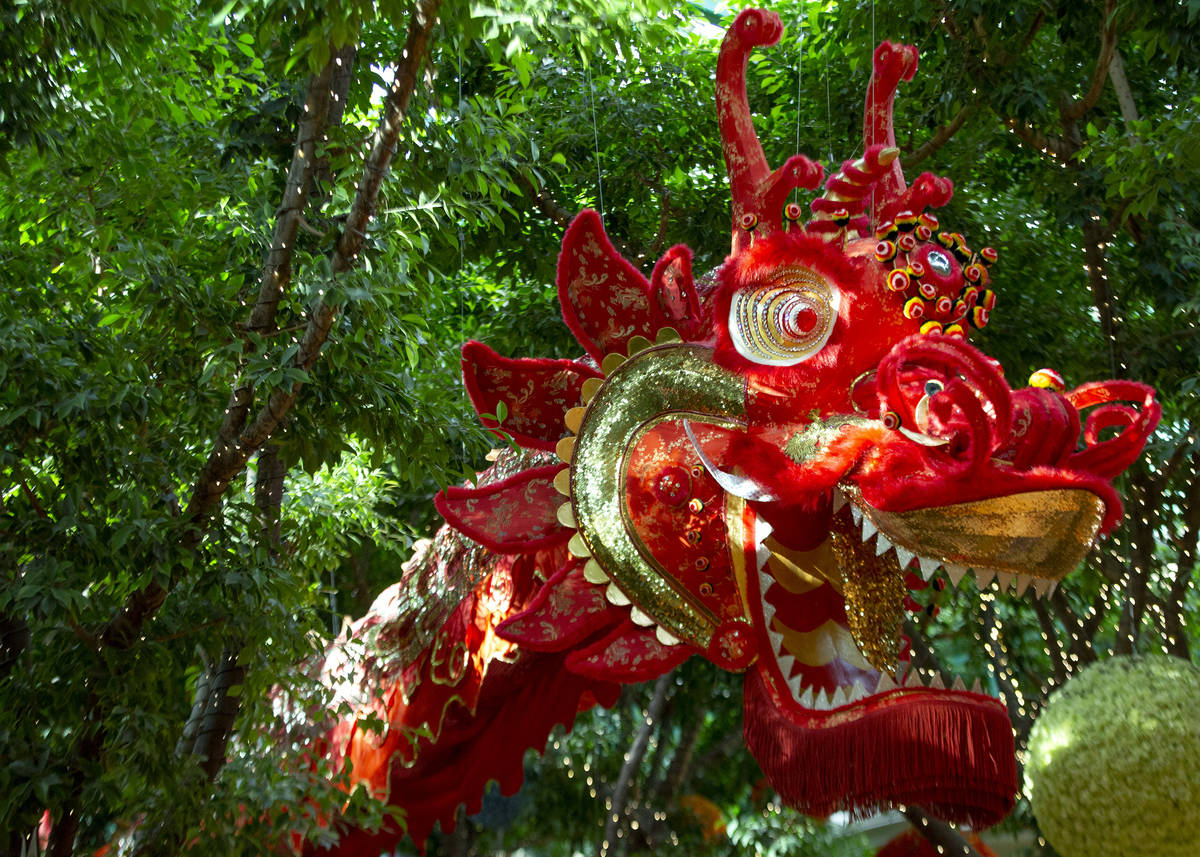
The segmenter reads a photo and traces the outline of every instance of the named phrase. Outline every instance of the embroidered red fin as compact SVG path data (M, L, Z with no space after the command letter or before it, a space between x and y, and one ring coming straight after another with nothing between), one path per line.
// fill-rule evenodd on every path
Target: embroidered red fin
M553 451L558 440L567 433L562 420L565 411L580 404L581 387L586 379L603 377L601 373L577 361L544 359L512 359L503 357L481 342L471 341L463 346L462 365L465 385L472 403L484 424L502 437L507 433L522 447ZM497 408L502 401L505 411L503 424L496 422Z
M553 485L554 476L562 469L560 465L551 465L528 470L481 488L450 486L433 498L436 508L453 527L473 540L498 553L526 553L565 542L573 532L558 521L556 511L563 499Z
M598 213L586 208L574 220L566 232L558 265L557 284L564 320L582 346L599 362L608 353L628 354L629 339L639 335L653 341L659 329L670 323L650 293L650 285L643 275L614 249L606 234Z
M585 580L582 574L583 562L574 558L547 581L527 609L509 618L498 627L498 632L504 639L537 651L561 651L571 647L607 627L624 619L624 611L606 602L603 589Z

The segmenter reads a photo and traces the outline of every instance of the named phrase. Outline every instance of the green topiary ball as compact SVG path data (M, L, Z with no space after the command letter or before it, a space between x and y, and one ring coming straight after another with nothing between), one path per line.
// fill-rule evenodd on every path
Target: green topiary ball
M1031 730L1025 776L1027 793L1044 836L1063 857L1194 857L1200 844L1200 670L1185 660L1161 655L1116 657L1088 667L1053 694Z

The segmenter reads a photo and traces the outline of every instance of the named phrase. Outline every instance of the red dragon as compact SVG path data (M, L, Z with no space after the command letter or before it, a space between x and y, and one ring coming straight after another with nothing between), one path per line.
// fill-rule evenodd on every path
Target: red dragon
M406 834L423 844L436 822L451 830L459 804L477 812L488 780L510 795L521 786L523 754L592 705L614 705L622 684L654 678L696 655L744 676L745 739L782 800L813 815L914 803L947 820L990 826L1011 811L1017 786L1012 731L1003 705L986 695L917 676L900 630L907 597L940 569L955 585L970 568L979 582L1044 596L1121 517L1121 504L1110 482L1138 456L1160 413L1152 389L1129 380L1089 383L1067 392L1055 373L1043 369L1025 389L1010 389L998 364L966 343L967 329L985 325L996 299L989 286L994 250L973 251L930 212L950 199L952 183L928 172L906 185L895 147L891 111L897 87L917 70L917 50L884 42L876 51L864 119L863 154L826 180L807 217L787 194L822 187L823 168L799 154L771 172L752 125L745 87L748 54L782 35L778 15L754 8L740 13L719 50L716 99L734 210L732 252L715 273L694 279L687 247L669 249L647 278L614 250L595 211L583 211L567 229L557 271L563 317L587 355L577 360L509 359L474 341L462 349L465 385L485 424L523 448L500 458L474 486L446 488L434 501L448 524L369 611L329 648L321 673L353 714L316 725L311 751L325 753L358 784L403 810L403 821L372 831L343 827L334 854L378 853ZM439 614L434 590L457 587L461 595Z

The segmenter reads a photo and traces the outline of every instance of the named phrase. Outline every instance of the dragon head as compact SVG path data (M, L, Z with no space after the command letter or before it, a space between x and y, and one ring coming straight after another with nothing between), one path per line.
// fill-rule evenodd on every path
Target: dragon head
M1137 457L1160 413L1151 389L1130 381L1091 383L1067 392L1056 374L1044 369L1022 390L1009 387L998 364L966 343L968 329L985 325L996 300L989 283L994 250L971 250L962 235L943 229L932 210L950 200L951 182L927 173L907 185L894 146L892 107L896 88L917 70L916 49L884 43L877 49L864 119L863 153L823 183L823 168L799 154L771 172L753 129L745 91L746 58L754 47L775 43L783 30L776 14L752 9L740 13L720 49L716 102L733 200L732 252L714 274L694 279L687 247L673 247L646 278L613 249L595 212L580 213L565 235L557 279L564 317L588 356L580 360L510 360L475 342L464 348L465 383L484 422L529 448L556 452L565 465L545 465L480 489L450 489L437 501L448 521L496 551L534 551L565 543L569 555L538 597L498 627L503 638L542 651L570 651L565 667L588 677L630 682L655 676L697 652L725 669L746 672L745 738L782 798L812 814L914 803L948 819L991 824L1009 812L1017 786L1011 728L1003 705L956 680L918 677L901 631L905 605L939 571L955 586L970 568L979 582L1045 596L1119 518L1122 509L1110 481ZM819 191L808 216L786 197L796 188Z

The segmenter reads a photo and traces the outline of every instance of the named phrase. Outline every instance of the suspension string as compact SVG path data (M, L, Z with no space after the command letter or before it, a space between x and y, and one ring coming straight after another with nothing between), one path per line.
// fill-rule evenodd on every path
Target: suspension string
M830 88L830 81L828 65L828 43L822 53L824 61L824 70L826 97L827 115L826 120L828 155L830 164L834 164L834 151L832 141L832 118Z
M796 125L796 135L795 154L799 154L801 142L800 138L801 130L801 113L802 107L801 103L803 90L802 83L802 65L804 49L804 42L803 19L801 18L799 29L799 52L797 60L797 102Z
M875 79L873 65L873 56L877 45L876 36L875 14L876 10L875 0L871 0L871 39L869 47L867 65L869 77L869 88L873 90L874 84ZM872 186L869 197L867 214L869 224L873 223L875 207L875 185ZM871 123L870 141L864 141L864 148L877 142L874 138L874 122ZM874 107L873 91L868 93L869 102Z
M462 342L466 336L466 286L463 280L463 272L465 265L465 235L463 227L463 221L460 216L457 220L457 237L459 261L458 271L459 323L459 341ZM458 122L461 128L464 101L463 94L462 46L460 38L457 55ZM467 462L466 431L462 431L460 438L460 451L462 463L465 469ZM473 409L464 382L460 385L460 393L464 402L465 412L469 414ZM455 134L455 146L457 147L461 134Z
M597 176L598 203L602 222L605 218L605 211L603 195L600 155L598 136L598 127L596 117L594 86L590 72L590 64L585 64L585 70L589 93L594 139L594 146Z

